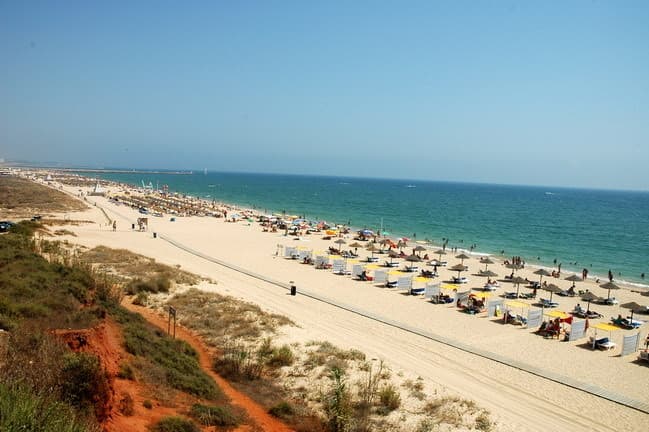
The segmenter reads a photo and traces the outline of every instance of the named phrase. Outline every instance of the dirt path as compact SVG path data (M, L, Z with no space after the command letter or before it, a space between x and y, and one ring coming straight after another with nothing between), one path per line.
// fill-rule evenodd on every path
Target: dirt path
M211 362L212 356L209 349L200 338L184 327L176 326L176 337L184 340L192 346L197 352L199 356L199 362L204 371L211 376L223 391L227 397L231 399L232 404L240 407L246 411L250 419L259 426L262 431L269 432L293 432L293 429L291 429L275 418L268 414L264 408L248 397L234 388L224 379L213 371ZM129 304L123 304L127 309L139 313L151 323L163 329L167 329L167 322L166 318L149 309ZM248 427L236 429L241 431L250 430Z

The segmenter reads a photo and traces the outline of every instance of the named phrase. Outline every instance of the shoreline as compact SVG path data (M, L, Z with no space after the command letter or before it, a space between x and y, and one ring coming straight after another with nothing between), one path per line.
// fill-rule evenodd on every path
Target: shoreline
M210 207L217 205L240 212L244 212L259 216L265 214L273 214L278 215L282 212L271 209L264 209L260 206L242 204L235 202L210 200L199 195L192 195L177 191L169 190L167 194L185 197L192 201L198 201L202 207ZM512 258L511 256L503 255L497 251L492 252L468 249L455 244L456 253L465 253L475 257L491 257L503 262ZM135 190L141 193L158 193L162 191L143 188L136 184L120 182L99 178L83 176L85 178L95 182L104 182L109 185ZM627 289L638 292L644 292L649 291L649 282L635 281L630 281L622 278L618 279L617 274L614 279L617 284ZM548 261L537 262L531 258L525 264L535 269L557 270L557 266ZM413 243L424 246L430 249L429 253L442 247L440 243L427 239L421 240L409 239ZM581 275L581 270L570 262L563 265L561 274L568 275ZM606 274L589 273L588 277L592 280L600 280L602 284L608 280ZM71 169L54 169L53 172L62 171L66 173L95 172L101 171L84 171ZM378 236L378 238L389 238L396 242L399 237L393 235ZM347 227L353 232L364 229L353 225ZM142 173L146 171L126 171L120 171L128 174L135 173ZM346 226L344 222L337 221L332 224L339 226ZM291 210L286 210L284 215L292 215ZM170 174L168 172L151 172L152 173ZM48 172L53 170L44 168L42 171ZM575 188L564 188L570 190Z

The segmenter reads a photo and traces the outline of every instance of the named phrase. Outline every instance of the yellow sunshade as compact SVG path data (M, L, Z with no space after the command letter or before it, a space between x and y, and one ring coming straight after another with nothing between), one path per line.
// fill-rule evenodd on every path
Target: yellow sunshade
M407 272L403 272L399 270L392 270L387 273L390 275L399 275L404 274Z
M329 258L334 259L342 259L342 256L338 255L329 255Z
M364 267L368 270L374 270L382 267L376 264L369 264Z
M492 293L488 292L474 292L471 294L478 298L490 298L492 295Z
M346 259L347 263L357 263L360 261L357 259L347 259L347 261Z
M442 284L441 287L443 289L453 290L457 290L459 287L459 285L455 284Z
M567 318L571 315L569 315L563 311L553 310L548 312L544 314L551 317L553 317L563 319Z
M326 234L330 236L337 235L338 233L337 231L333 230L329 230L325 231Z
M592 326L592 328L594 328L607 331L616 331L621 329L619 327L606 323L598 323Z
M530 306L529 304L522 302L514 300L504 302L509 306L515 308L529 308Z
M428 282L429 280L429 279L424 277L418 276L420 277L415 277L413 280L417 282Z

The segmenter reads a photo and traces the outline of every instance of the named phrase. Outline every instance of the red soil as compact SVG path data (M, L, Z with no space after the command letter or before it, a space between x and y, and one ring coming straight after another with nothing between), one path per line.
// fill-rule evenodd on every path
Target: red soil
M177 415L185 415L194 401L189 398L175 398L171 404L163 405L155 401L156 389L135 381L118 378L119 365L130 356L122 348L120 327L108 317L102 323L92 329L74 330L58 330L54 333L75 351L89 352L99 356L108 375L111 395L108 402L103 406L97 407L96 412L105 432L148 432L148 428L163 417ZM292 430L277 419L269 415L264 408L245 395L236 390L224 379L211 369L211 352L201 339L183 327L176 327L176 337L187 341L198 353L200 364L204 371L211 376L235 406L242 408L247 413L249 425L241 425L234 431L247 432L255 431L278 432L291 432ZM131 305L124 305L129 309L139 313L151 323L165 330L167 323L165 318L148 309ZM128 416L122 414L122 409L129 396L133 403L128 403L132 407L133 414ZM143 402L148 399L153 402L153 409L148 409L143 406ZM204 428L205 431L214 431L214 428Z

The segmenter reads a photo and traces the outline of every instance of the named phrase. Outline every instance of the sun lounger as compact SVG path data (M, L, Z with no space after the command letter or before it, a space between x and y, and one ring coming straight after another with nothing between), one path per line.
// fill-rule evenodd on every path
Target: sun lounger
M453 283L458 284L464 284L469 282L469 279L465 277L461 276L463 277L452 277L452 279Z
M591 336L589 340L591 345L592 345L594 340L595 346L595 347L601 350L610 350L616 347L616 344L613 342L607 337L601 338L596 340Z
M518 298L518 294L515 292L505 292L504 295L504 297L510 299L514 299Z
M558 307L559 305L557 302L551 301L550 300L541 298L539 302L540 305L545 308L551 308Z
M638 360L643 360L649 362L649 351L645 350L639 352Z
M416 288L411 288L410 290L410 294L413 295L423 295L425 292L425 287L420 287Z
M399 262L393 261L394 262L384 261L386 262L382 265L385 267L389 267L391 268L398 267L400 265Z

